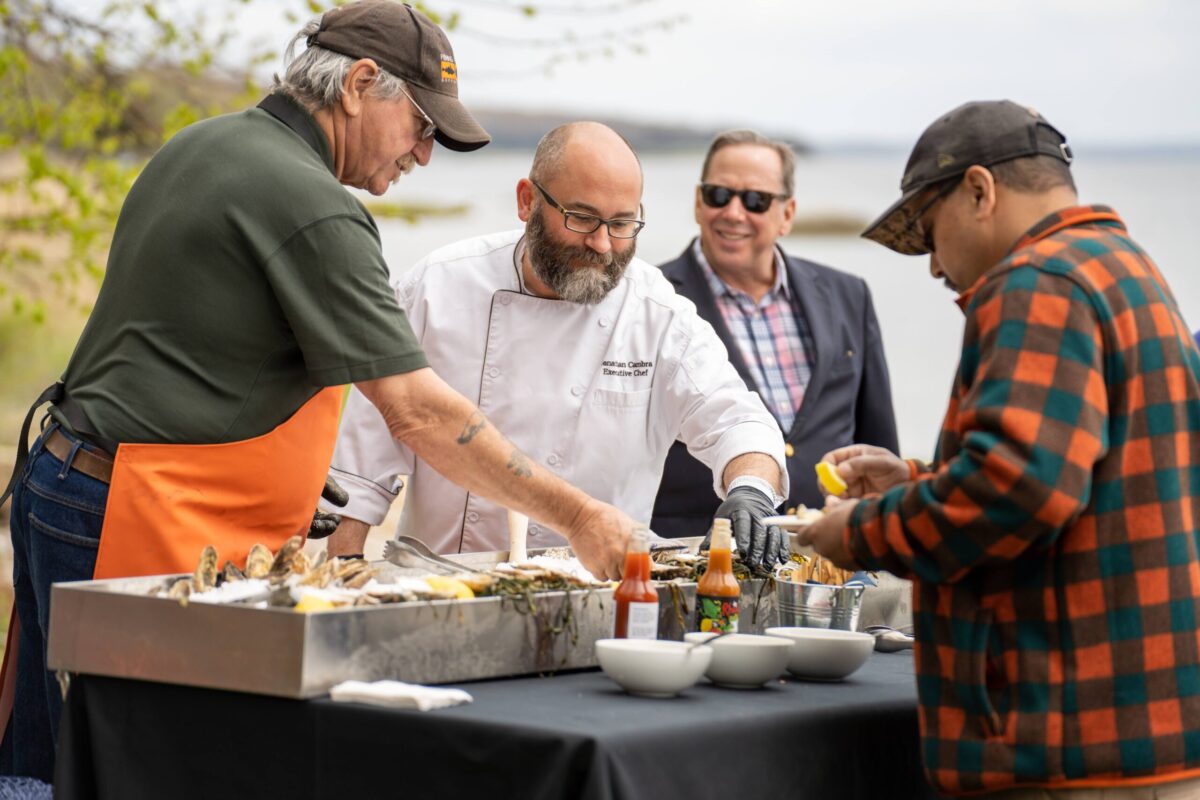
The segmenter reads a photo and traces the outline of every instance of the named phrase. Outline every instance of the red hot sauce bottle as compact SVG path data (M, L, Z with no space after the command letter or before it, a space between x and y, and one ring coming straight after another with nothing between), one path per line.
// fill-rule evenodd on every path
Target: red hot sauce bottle
M658 594L651 579L651 565L648 529L639 526L630 537L622 580L613 594L616 609L614 637L619 638L644 639L656 639L658 635L658 617L659 611Z

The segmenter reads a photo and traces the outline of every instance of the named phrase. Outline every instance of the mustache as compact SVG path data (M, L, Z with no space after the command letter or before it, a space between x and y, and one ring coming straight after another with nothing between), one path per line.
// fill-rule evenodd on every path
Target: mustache
M391 182L392 185L396 185L402 177L412 172L416 166L416 159L411 153L396 160L396 165L399 169L399 173Z
M573 247L563 247L562 252L566 260L574 262L582 262L586 264L604 267L612 266L614 260L614 256L612 251L605 253L599 253L586 247Z

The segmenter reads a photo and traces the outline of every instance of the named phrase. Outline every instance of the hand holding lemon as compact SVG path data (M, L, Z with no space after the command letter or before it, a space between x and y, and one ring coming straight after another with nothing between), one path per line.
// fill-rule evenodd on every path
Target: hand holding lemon
M894 486L908 481L910 477L909 466L905 461L884 448L862 444L858 444L836 449L828 453L815 465L819 486L826 495L842 499L859 498L869 494L886 491Z

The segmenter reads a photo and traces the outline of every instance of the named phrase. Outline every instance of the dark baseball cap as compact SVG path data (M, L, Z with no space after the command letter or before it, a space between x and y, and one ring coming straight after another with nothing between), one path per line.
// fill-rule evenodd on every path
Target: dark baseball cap
M962 175L973 165L986 167L1017 158L1036 155L1049 155L1070 164L1073 156L1064 136L1035 110L1007 100L972 102L959 106L930 125L919 138L910 156L900 186L903 196L863 232L863 236L902 254L919 255L929 252L915 225L915 201L929 187Z
M490 137L458 99L458 71L451 46L444 32L428 18L408 5L390 0L361 0L327 11L321 18L319 31L308 37L307 43L356 59L369 58L390 74L404 81L414 101L432 119L437 129L434 137L443 146L456 151L473 151L489 143Z

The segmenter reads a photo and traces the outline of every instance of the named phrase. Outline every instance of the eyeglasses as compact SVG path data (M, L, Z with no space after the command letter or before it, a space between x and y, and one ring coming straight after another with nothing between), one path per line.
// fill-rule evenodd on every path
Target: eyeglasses
M909 229L915 231L922 239L923 244L928 253L933 253L935 249L932 236L932 230L926 230L921 221L922 217L938 202L954 191L962 181L962 176L957 176L946 181L929 200L910 216L907 225Z
M540 185L535 181L531 181L549 203L563 215L565 228L573 232L588 234L595 232L602 225L606 225L609 237L620 239L632 239L636 237L645 225L645 221L638 219L604 219L595 215L568 210L560 204Z
M437 127L433 121L423 110L408 92L407 90L401 87L403 93L417 111L425 125L420 137L422 141L433 137L437 130Z
M788 200L788 195L771 193L752 189L738 190L715 184L701 183L700 188L701 198L705 205L714 208L724 208L731 202L734 197L738 197L746 211L756 214L765 213L771 206L774 200Z

